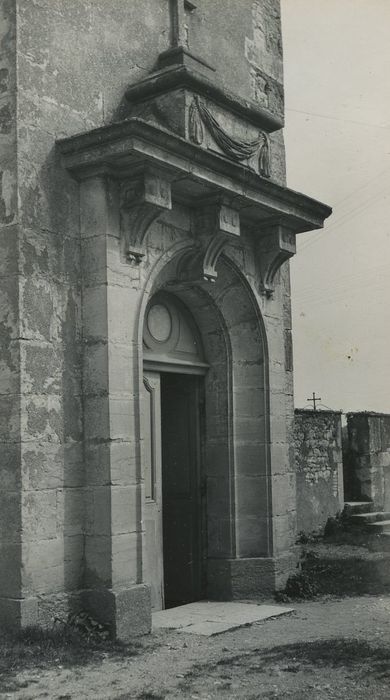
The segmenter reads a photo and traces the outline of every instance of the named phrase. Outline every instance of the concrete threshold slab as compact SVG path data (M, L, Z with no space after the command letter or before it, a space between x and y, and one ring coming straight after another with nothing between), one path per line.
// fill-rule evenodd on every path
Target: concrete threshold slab
M186 633L211 636L259 621L293 612L293 608L276 605L243 603L237 602L218 602L201 601L152 613L153 630L164 628Z

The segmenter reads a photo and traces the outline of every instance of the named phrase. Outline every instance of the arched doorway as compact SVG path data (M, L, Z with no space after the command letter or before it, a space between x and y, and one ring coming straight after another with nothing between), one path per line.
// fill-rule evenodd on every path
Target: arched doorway
M153 282L147 291L148 300L142 313L141 331L148 327L148 312L154 302L164 297L182 309L196 343L188 344L188 365L183 353L173 349L161 353L167 332L160 331L158 342L152 350L145 336L143 352L145 376L148 383L148 372L153 368L160 373L158 387L154 387L155 403L161 408L161 377L164 372L183 374L186 367L200 378L201 395L204 400L201 416L204 421L201 446L202 452L201 492L204 546L201 556L202 580L201 595L214 599L253 597L262 590L272 590L274 575L273 571L272 482L269 457L269 420L267 362L267 348L261 315L251 289L235 265L227 258L221 259L216 284L188 283L178 280L177 259L173 258L152 275ZM147 536L143 552L146 574L143 579L152 587L152 599L156 599L156 581L160 578L150 570L150 550ZM151 564L162 569L163 564L154 558ZM146 502L144 513L149 509ZM159 415L159 424L164 423Z
M172 294L161 291L152 297L146 309L143 331L143 349L144 363L142 429L143 445L143 468L145 492L144 519L146 547L145 578L151 588L152 606L154 610L184 604L201 598L205 593L205 576L206 544L204 522L205 506L202 486L204 479L203 446L204 376L208 369L199 332L187 308Z

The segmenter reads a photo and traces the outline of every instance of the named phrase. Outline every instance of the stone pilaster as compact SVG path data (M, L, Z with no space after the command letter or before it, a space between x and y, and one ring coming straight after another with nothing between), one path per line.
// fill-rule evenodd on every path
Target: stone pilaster
M150 614L149 591L142 583L142 482L139 467L139 413L135 409L139 401L139 378L136 371L138 350L137 339L132 337L137 306L137 292L129 277L134 269L121 260L119 193L117 184L103 177L94 177L82 182L80 188L83 295L84 357L83 361L84 417L87 518L85 541L85 573L86 603L92 611L97 610L99 618L109 623L118 637L125 638L137 632L145 632L150 630Z
M1 4L0 13L1 66L0 109L0 151L1 161L0 186L0 406L0 554L1 560L0 583L0 626L17 628L36 621L36 606L32 606L22 598L22 500L20 396L20 315L19 311L20 281L19 238L17 192L16 67L16 8L13 0Z

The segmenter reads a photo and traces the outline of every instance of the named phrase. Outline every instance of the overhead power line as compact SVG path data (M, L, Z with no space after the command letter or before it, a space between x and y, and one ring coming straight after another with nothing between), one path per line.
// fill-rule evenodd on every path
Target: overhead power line
M341 289L336 290L336 293L327 293L325 290L320 296L314 297L313 295L299 300L292 296L292 306L297 305L301 306L304 305L311 306L326 305L342 301L351 301L350 296L346 293L354 290L354 301L356 301L356 292L364 291L370 288L373 289L377 288L382 289L384 288L384 283L380 280L373 280L372 282L360 283L357 285L350 285Z
M386 173L389 172L390 174L390 168L388 167L387 167L379 173L367 181L357 188L353 190L347 195L340 200L336 201L333 206L338 206L358 192L365 188L374 181L381 177Z
M386 168L352 191L342 199L335 203L333 206L338 207L344 202L351 198L356 194L367 187L370 184L382 176L386 173L390 173L390 168ZM337 218L328 226L323 230L317 233L316 238L311 239L298 248L301 253L305 248L310 246L319 240L323 235L337 226L339 222ZM372 202L383 195L377 192L371 198L367 199L364 203ZM341 214L342 218L349 213L353 213L355 211L355 207L354 207ZM386 189L382 194L387 194L388 190Z
M320 240L322 240L323 236L338 229L348 221L354 218L365 211L378 201L386 199L386 194L381 192L376 194L376 195L346 212L340 217L335 219L333 223L322 230L312 239L308 241L301 246L298 247L298 252L300 253L309 248Z
M333 290L340 286L348 287L350 282L360 280L364 282L372 277L378 278L382 276L387 272L387 277L389 277L389 266L387 262L382 264L373 266L364 270L359 271L343 275L341 279L339 275L335 276L328 276L325 281L327 290ZM292 282L292 293L295 299L305 298L313 295L313 291L317 291L319 289L317 280L317 286L313 290L313 283L306 285L295 290L296 285Z
M354 120L316 113L313 113L301 110L290 108L286 108L285 112L293 112L302 114L308 116L329 120L355 124L369 127L379 129L390 130L390 125L376 124L355 120Z

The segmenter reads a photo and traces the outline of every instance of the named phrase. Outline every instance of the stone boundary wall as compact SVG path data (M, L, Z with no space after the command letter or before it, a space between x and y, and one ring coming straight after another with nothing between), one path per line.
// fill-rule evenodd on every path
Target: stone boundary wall
M297 531L307 533L319 530L325 525L328 518L334 516L342 510L344 501L343 486L342 440L341 425L341 412L317 410L295 409L294 442L297 489Z
M370 412L347 413L348 442L344 454L344 474L347 500L365 500L374 502L376 510L390 510L390 415Z

